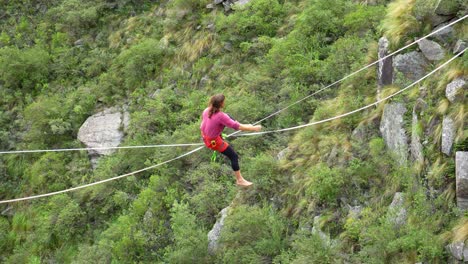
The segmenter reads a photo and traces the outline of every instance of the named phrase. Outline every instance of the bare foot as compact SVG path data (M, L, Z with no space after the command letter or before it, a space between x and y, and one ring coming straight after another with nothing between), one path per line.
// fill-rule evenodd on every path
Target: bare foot
M236 184L239 186L246 187L252 185L253 183L248 181L244 179L245 180L237 181L236 180Z

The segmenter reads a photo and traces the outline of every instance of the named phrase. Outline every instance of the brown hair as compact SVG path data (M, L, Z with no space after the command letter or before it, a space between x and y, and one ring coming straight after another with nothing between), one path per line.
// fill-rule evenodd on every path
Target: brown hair
M209 107L209 118L211 118L213 114L214 114L220 111L220 109L222 106L225 99L225 96L222 94L219 94L215 95L210 98Z

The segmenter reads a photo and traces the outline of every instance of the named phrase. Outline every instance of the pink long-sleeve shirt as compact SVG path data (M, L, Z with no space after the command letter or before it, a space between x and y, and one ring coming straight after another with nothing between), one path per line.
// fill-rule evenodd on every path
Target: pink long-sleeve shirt
M231 119L228 115L223 112L218 112L214 114L209 119L209 107L203 111L202 118L202 122L200 128L204 135L210 138L215 138L221 134L223 130L226 126L231 128L235 130L239 130L240 123Z

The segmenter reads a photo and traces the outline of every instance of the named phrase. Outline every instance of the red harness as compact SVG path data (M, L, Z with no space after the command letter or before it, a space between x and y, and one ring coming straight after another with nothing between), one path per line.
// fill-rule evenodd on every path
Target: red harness
M215 138L210 138L204 135L202 131L202 134L203 140L206 146L211 149L219 152L223 152L224 151L228 148L229 144L225 141L223 139L220 135Z

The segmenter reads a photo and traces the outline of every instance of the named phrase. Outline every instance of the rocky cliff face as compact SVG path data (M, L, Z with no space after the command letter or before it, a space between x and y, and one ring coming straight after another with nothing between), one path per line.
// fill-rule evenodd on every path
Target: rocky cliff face
M468 156L466 151L459 151L454 155L454 144L459 128L453 116L449 114L439 117L432 118L430 123L426 124L420 120L427 114L428 103L424 100L428 89L423 87L420 91L419 99L413 104L406 102L390 102L385 105L380 124L380 131L388 149L396 153L400 164L405 164L407 154L408 144L406 135L410 132L411 136L410 150L411 154L411 160L421 164L428 162L424 155L426 146L424 142L429 142L431 132L437 125L441 127L440 148L440 153L451 159L455 159L456 173L456 191L458 207L463 211L468 210ZM418 42L418 50L396 55L391 66L384 62L379 63L378 74L379 85L377 93L379 94L383 86L393 83L400 85L407 84L422 77L440 61L450 55L451 56L462 51L466 48L466 40L460 39L456 40L452 26L434 35L431 39L422 40ZM445 91L445 95L451 105L465 101L466 80L468 76L458 76L448 82ZM446 22L453 18L454 14L450 1L440 1L432 18L434 31L447 24ZM447 250L455 261L466 261L468 257L468 247L462 242L456 242L447 246ZM397 197L403 197L403 194L396 193L391 208L401 208L389 210L397 211L392 216L396 226L404 225L403 200ZM385 44L385 40L381 39L379 43L379 58L389 53L388 48ZM411 122L405 122L404 116L407 108L413 109ZM388 81L388 75L393 71L393 81ZM425 130L430 132L422 133Z

